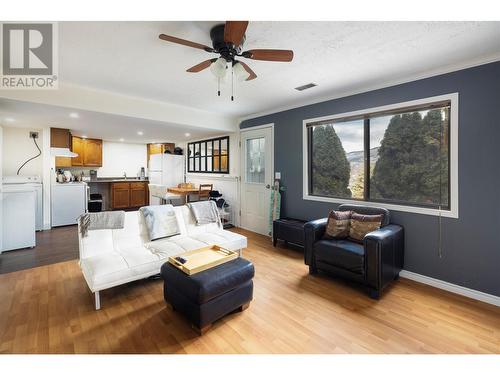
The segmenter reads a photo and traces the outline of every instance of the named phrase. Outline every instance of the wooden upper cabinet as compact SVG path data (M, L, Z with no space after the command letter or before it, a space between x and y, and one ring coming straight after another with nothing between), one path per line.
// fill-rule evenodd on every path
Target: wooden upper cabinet
M68 129L55 128L51 128L51 147L66 148L79 155L75 158L65 157L55 157L55 164L57 168L63 168L75 166L96 167L102 167L102 140L98 139L84 139L80 137L72 136Z
M74 136L72 138L72 152L76 153L79 155L77 157L71 158L71 162L72 166L82 166L84 165L83 161L84 145L84 139Z
M55 128L51 128L51 147L64 148L71 149L71 135L69 129ZM55 165L57 168L66 167L72 167L72 161L70 157L55 157Z
M90 167L102 167L102 140L98 139L85 139L83 143L83 165Z
M69 130L68 129L56 128L51 128L51 147L63 148L67 148L70 149L71 147L71 134Z

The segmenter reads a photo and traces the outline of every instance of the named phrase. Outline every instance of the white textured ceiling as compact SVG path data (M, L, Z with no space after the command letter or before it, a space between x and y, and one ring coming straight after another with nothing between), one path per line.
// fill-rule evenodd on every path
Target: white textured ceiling
M133 143L179 142L221 135L221 131L200 128L133 117L54 106L0 98L0 123L5 126L38 129L49 127L54 127L70 129L74 135L119 142L122 138L124 142ZM70 113L77 113L80 117L74 118L70 117ZM144 133L139 136L138 131Z
M235 116L244 116L298 103L402 80L452 66L496 59L500 51L500 22L250 22L244 49L263 48L294 49L295 55L293 62L285 63L246 60L258 76L257 80L235 84L235 103L229 100L230 84L222 85L223 97L216 97L216 82L209 70L194 74L186 73L186 69L215 55L199 50L165 42L158 39L158 34L164 33L210 45L209 30L216 22L61 22L59 26L60 75L61 81L123 94L153 99ZM296 92L294 87L315 81L319 86L303 92Z

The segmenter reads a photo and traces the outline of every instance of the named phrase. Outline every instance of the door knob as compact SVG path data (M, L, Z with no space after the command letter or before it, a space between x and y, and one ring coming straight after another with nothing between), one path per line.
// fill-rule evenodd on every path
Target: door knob
M270 189L270 185L268 183L266 186L266 189Z

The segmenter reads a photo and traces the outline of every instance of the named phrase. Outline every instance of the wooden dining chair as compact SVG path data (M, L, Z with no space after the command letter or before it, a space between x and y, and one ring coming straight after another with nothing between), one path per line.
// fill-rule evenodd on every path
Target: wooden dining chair
M198 196L198 200L200 201L204 200L208 200L210 192L213 190L213 184L200 184L199 187Z

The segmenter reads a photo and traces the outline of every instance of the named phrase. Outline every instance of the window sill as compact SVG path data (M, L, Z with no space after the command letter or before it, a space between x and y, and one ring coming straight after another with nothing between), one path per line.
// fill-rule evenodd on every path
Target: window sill
M303 198L305 200L325 202L329 203L352 204L362 205L385 208L391 210L405 212L428 215L435 216L439 216L458 219L458 208L450 210L445 210L439 211L438 209L419 207L384 203L376 202L368 202L356 200L324 197L308 195L304 195Z

